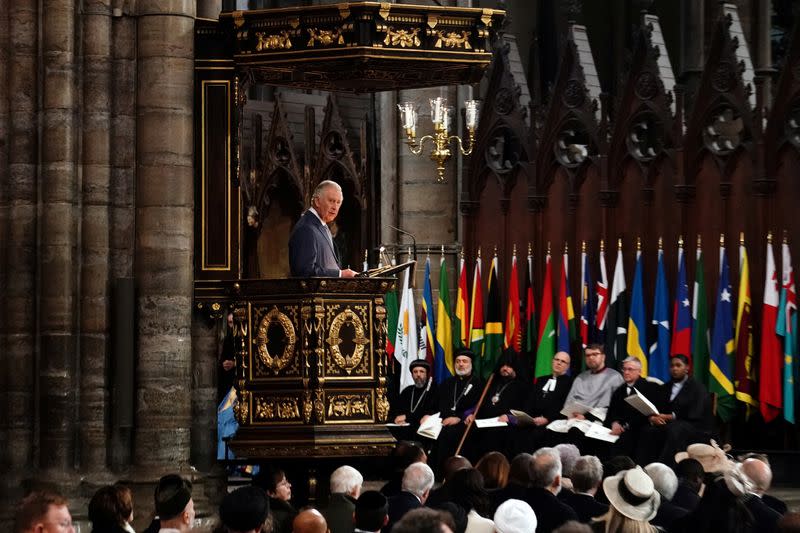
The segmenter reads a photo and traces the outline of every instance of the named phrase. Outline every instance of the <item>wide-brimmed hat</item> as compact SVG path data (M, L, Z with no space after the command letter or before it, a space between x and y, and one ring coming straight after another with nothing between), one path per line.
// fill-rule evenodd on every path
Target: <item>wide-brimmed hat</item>
M660 495L655 489L652 480L640 466L620 472L616 475L606 478L603 482L603 489L608 499L615 509L625 516L634 520L643 521L649 521L654 518L660 505Z
M703 468L706 473L724 472L730 468L732 463L728 458L724 450L720 448L714 440L711 440L711 444L697 443L689 445L685 452L678 452L675 456L675 462L678 463L688 458L694 459L701 463Z
M516 499L509 499L500 505L493 516L496 533L532 533L536 531L537 525L537 518L535 513L529 504L523 501Z

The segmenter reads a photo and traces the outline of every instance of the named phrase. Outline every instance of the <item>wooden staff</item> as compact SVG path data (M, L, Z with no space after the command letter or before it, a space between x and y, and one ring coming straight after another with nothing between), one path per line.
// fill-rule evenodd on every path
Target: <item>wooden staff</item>
M467 425L457 448L454 455L459 455L462 448L470 430L476 418L480 408L491 385L492 384L495 373L492 373L489 378L483 390L475 409L473 413L473 418Z

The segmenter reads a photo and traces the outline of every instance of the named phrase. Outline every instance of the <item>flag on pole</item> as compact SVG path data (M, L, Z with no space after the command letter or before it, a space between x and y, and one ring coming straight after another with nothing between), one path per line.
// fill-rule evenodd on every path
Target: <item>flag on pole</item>
M488 283L487 298L487 309L485 329L485 336L484 355L481 364L481 374L486 380L494 371L495 365L502 355L503 343L504 338L503 333L502 310L500 299L499 277L498 273L499 267L497 254L495 252L491 265Z
M796 346L797 327L798 323L797 316L797 302L790 251L787 240L785 237L782 246L782 284L777 327L776 333L783 337L784 345L783 401L784 419L793 424L795 423L795 388L797 373L794 361Z
M410 372L410 363L417 358L418 343L417 338L416 313L414 303L413 289L408 281L412 270L406 269L401 295L401 299L395 344L395 358L398 362L400 367L399 388L400 392L414 383Z
M447 265L443 254L440 261L440 269L437 314L436 345L434 364L434 373L437 385L441 383L448 378L454 376L454 364L452 334L453 330L451 323L449 297L449 286L447 274Z
M603 343L606 336L606 327L609 301L608 294L608 282L603 239L600 242L600 254L599 258L600 270L600 278L597 283L596 287L597 303L597 310L595 320L597 335L597 341Z
M464 256L463 248L460 257L457 296L453 334L454 345L458 349L470 347L469 300L467 282L466 262Z
M526 276L524 293L525 295L525 322L526 326L525 339L525 350L530 358L535 350L537 340L536 335L537 330L535 320L535 301L532 281L533 277L533 258L531 248L529 243L527 261Z
M522 350L522 334L520 316L520 296L519 292L516 247L515 245L512 257L512 265L509 280L509 286L508 301L505 326L504 331L504 349L512 348L518 355Z
M423 358L434 368L434 359L436 328L433 303L432 294L432 289L430 277L430 257L427 255L425 263L424 283L422 307L420 321L422 327L422 331L420 337L420 356Z
M595 313L593 297L593 286L588 257L586 250L586 243L582 242L581 267L582 272L581 303L580 335L582 347L585 349L587 345L595 341L596 336L595 319Z
M696 255L696 270L693 297L692 351L690 359L693 375L699 382L708 387L709 383L709 361L710 337L708 323L708 309L704 276L704 268L700 236L698 236Z
M539 333L539 338L535 366L535 378L552 375L552 360L555 354L556 349L555 326L555 319L553 313L552 275L551 260L551 256L548 249L546 260L545 278L543 287Z
M691 359L691 322L692 318L691 313L692 309L689 297L689 290L687 281L686 262L683 239L680 237L678 245L678 272L677 276L675 298L673 308L673 321L672 325L673 329L670 350L670 355L682 354Z
M482 276L480 250L479 248L474 272L472 288L472 301L469 315L471 320L470 327L470 340L469 349L473 352L475 356L473 360L473 372L479 375L480 367L480 362L483 356L484 350L484 325L483 302L481 282Z
M637 257L632 292L630 313L628 321L626 350L627 356L636 357L640 362L642 367L641 374L645 378L648 374L647 344L646 335L647 323L645 313L645 306L643 290L643 269L640 245L640 241L637 244Z
M769 232L767 240L765 282L763 299L760 356L759 389L760 410L765 421L769 422L775 419L782 409L782 378L781 374L782 360L782 351L778 337L770 333L777 331L777 323L779 299L778 280L772 245L772 236Z
M557 341L558 351L570 352L571 345L576 336L575 319L574 309L569 288L568 269L568 251L565 243L559 289L558 331Z
M617 368L625 356L627 347L627 332L628 318L627 299L621 238L618 243L618 251L612 286L611 296L608 309L606 343L606 365L612 368Z
M758 402L755 396L756 392L752 327L751 316L751 300L749 276L749 263L743 233L740 237L740 244L739 248L740 256L739 266L740 280L738 292L735 337L735 380L736 398L746 404L746 415L748 419L753 407L758 407Z
M387 356L390 362L392 361L394 356L398 322L399 308L397 293L397 287L387 293L385 297L385 301L387 313L387 326L386 349Z
M658 262L652 324L655 328L656 338L650 349L648 371L650 376L666 383L670 379L669 368L670 342L669 305L669 297L664 264L664 254L660 238L659 240Z
M734 414L735 406L735 401L733 379L733 362L734 350L732 289L729 279L729 268L725 252L724 242L721 237L720 246L720 274L717 293L716 308L713 332L709 368L709 391L717 395L716 410L717 415L724 421L730 420Z

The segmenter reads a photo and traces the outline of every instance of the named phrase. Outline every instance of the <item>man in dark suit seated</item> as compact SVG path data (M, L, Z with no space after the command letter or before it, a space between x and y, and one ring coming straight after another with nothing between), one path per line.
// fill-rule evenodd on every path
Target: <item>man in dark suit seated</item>
M681 518L688 514L688 510L675 505L672 501L678 486L678 479L676 473L666 465L659 463L652 463L645 466L644 469L648 476L652 479L655 490L661 495L661 501L656 516L649 522L653 525L671 531L674 523Z
M588 523L595 517L605 514L608 510L608 505L597 501L594 497L603 479L603 468L598 456L584 455L577 460L572 470L571 479L573 486L573 491L562 491L559 497L574 510L581 522Z
M331 533L352 533L354 529L353 516L356 505L356 501L359 497L363 482L363 477L359 471L348 465L343 465L332 472L330 479L330 489L331 493L328 505L320 510L325 518L329 529Z
M741 465L741 472L750 481L750 485L744 498L745 504L756 520L758 531L768 532L777 531L777 523L783 515L768 505L764 499L765 491L769 489L772 478L772 473L769 464L762 460L754 458L747 458Z
M549 436L546 427L550 422L560 418L566 418L560 413L572 384L572 376L565 374L570 366L571 358L567 352L557 352L551 363L552 375L539 377L534 385L523 410L533 418L533 424L528 425L520 424L516 417L509 417L509 423L516 426L512 432L512 454L525 453L531 453L541 446L548 444Z
M689 375L688 358L682 354L672 355L670 362L671 380L661 387L661 399L655 403L660 413L649 417L649 426L642 429L637 457L639 465L657 461L671 466L675 465L674 455L679 451L685 450L688 444L708 440L712 427L712 416L709 395L705 387Z
M636 390L652 402L657 401L660 396L659 387L656 383L652 383L641 377L642 363L635 357L627 357L622 364L622 371L624 383L612 393L611 400L604 424L611 429L611 434L620 436L618 440L611 446L611 457L620 455L633 456L637 446L641 429L648 425L648 417L644 415L626 401L627 396L635 395Z
M342 188L333 181L325 180L320 183L313 192L311 206L302 216L293 229L289 241L289 256L291 275L298 277L342 277L347 278L355 276L356 272L349 269L341 269L328 224L335 220L343 200Z
M434 483L434 473L426 463L417 462L407 467L404 473L401 485L401 492L388 499L388 513L389 519L387 524L383 529L384 533L388 533L392 528L407 512L424 506L426 502Z
M533 455L531 461L531 488L527 491L525 500L534 511L538 520L537 533L548 533L570 520L577 520L577 515L569 506L559 500L556 496L561 489L561 462L559 452L553 448L544 447L537 450Z

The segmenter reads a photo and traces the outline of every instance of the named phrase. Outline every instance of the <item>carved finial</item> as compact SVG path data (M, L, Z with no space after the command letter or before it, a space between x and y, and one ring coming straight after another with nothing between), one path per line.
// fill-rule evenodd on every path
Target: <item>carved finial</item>
M532 254L532 246L530 242L528 242L528 255L531 256Z
M482 253L481 248L479 245L477 252L477 258L480 259Z
M739 244L742 246L744 246L745 242L744 236L744 232L740 232L739 240Z
M600 241L600 251L603 252L604 252L604 241L602 238Z
M515 257L516 257L517 253L517 247L516 243L514 243L512 249L512 256Z
M622 240L620 237L618 240L618 249L621 250L622 250Z
M637 251L641 252L641 237L637 237L636 246Z
M367 262L368 260L368 249L365 249L364 254L364 262Z
M549 240L547 243L547 255L550 255L551 253L551 244Z
M465 257L464 247L462 245L460 252L460 258L463 260Z
M493 257L497 258L496 257L498 256L497 251L497 246L495 243L493 250Z
M660 236L658 240L658 248L659 250L663 250L663 238Z
M427 247L426 252L426 259L429 259L430 257L430 247Z
M771 229L769 232L768 230L767 238L768 244L772 244L772 234Z
M724 247L725 244L725 240L724 233L721 233L719 242L721 247Z
M683 236L681 235L680 234L678 241L678 246L679 248L683 248L684 244Z
M789 245L788 235L788 231L785 229L784 228L783 235L783 244Z
M564 246L564 253L565 255L568 254L569 251L568 246L568 242L565 241Z
M702 244L702 238L700 234L698 234L697 239L697 247L698 249L701 248Z
M444 257L445 251L445 247L443 243L441 246L441 256Z
M586 253L586 242L584 239L581 243L581 251L582 253Z

